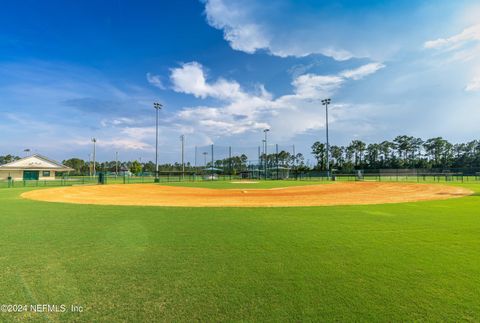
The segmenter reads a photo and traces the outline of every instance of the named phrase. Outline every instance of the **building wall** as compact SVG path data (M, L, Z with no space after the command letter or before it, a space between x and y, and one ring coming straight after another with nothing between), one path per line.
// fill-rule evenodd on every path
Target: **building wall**
M54 180L55 178L55 171L51 170L50 172L50 176L43 176L43 172L45 171L40 171L39 174L39 180Z
M12 178L12 179L16 180L18 179L23 180L23 171L4 170L0 170L0 180L7 180L10 175Z
M7 180L9 176L15 181L22 181L23 179L23 171L19 170L0 170L0 180ZM54 180L55 178L55 171L51 170L50 171L50 176L44 176L43 170L39 170L39 180Z

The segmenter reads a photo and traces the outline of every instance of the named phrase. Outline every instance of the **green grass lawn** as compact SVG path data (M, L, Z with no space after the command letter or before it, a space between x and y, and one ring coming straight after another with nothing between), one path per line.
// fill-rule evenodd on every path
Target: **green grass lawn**
M36 321L129 322L178 321L364 321L480 321L480 184L463 184L477 192L474 196L451 200L388 205L296 208L178 208L97 206L49 203L24 200L18 196L28 188L0 189L0 304L76 304L84 307L83 313L0 313L0 321L19 321L30 318ZM203 185L235 187L227 182ZM267 182L260 185L277 185L284 182Z

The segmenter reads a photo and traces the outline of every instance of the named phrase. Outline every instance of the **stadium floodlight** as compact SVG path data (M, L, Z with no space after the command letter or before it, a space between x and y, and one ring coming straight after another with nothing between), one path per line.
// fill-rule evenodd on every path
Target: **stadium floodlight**
M329 148L330 150L329 143L329 134L328 115L328 106L331 102L331 99L330 98L326 99L323 99L321 104L325 106L326 114L326 153L327 173L327 177L330 178L330 153Z
M154 180L157 184L159 181L158 160L158 126L159 110L161 110L163 106L163 105L157 102L154 102L153 105L156 111L156 146L155 169L155 180Z
M96 138L92 138L91 140L93 143L93 176L96 176L96 144L97 140Z
M267 147L268 147L267 140L267 133L271 130L269 129L268 128L263 130L265 138L264 140L265 144L265 150L264 148L265 156L265 162L264 169L265 173L264 175L265 181L267 178L267 166L268 162Z

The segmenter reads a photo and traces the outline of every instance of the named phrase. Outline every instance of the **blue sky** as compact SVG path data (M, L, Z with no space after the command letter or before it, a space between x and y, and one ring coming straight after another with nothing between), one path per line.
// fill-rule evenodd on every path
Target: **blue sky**
M226 0L184 1L4 1L0 16L0 154L14 153L20 155L25 147L59 160L73 156L87 159L91 149L90 137L98 138L98 159L113 159L116 151L125 159L154 160L154 112L151 102L158 101L165 105L160 124L160 161L179 160L179 135L186 134L187 158L193 162L194 146L204 146L212 143L220 146L255 147L261 144L263 128L271 128L269 141L284 146L295 144L297 151L308 153L312 142L325 139L325 119L320 99L332 97L330 128L332 144L345 145L353 138L369 142L390 139L399 134L427 137L442 136L454 142L478 139L480 118L480 5L472 1L379 1L304 1L282 0L274 1Z

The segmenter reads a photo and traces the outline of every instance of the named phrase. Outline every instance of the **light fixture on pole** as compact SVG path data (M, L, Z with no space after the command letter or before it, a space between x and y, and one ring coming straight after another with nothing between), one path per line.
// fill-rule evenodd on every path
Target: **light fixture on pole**
M155 101L153 105L156 111L156 147L155 166L155 180L154 180L157 184L159 181L158 160L158 126L159 110L161 110L163 106L163 105Z
M264 172L265 181L267 178L267 172L268 156L267 149L268 145L267 140L267 133L271 130L269 129L265 129L263 130L265 138L264 140L265 144L265 150L264 148L265 155L265 159Z
M96 138L92 138L93 146L93 176L96 176L96 144L97 140Z
M323 99L322 101L322 105L324 105L326 110L326 158L327 178L330 178L330 155L329 138L329 134L328 115L328 106L331 102L331 99L329 98L327 99Z

